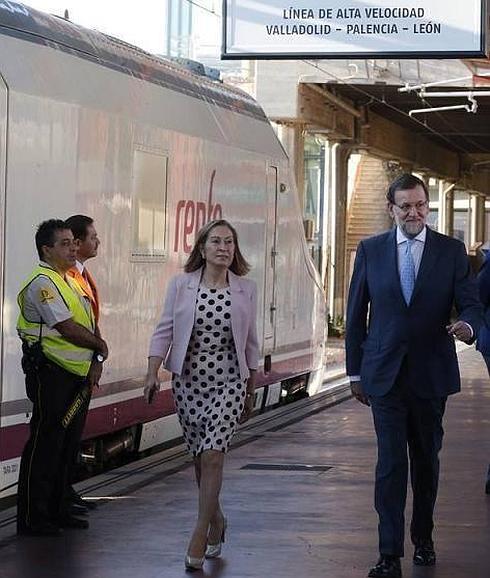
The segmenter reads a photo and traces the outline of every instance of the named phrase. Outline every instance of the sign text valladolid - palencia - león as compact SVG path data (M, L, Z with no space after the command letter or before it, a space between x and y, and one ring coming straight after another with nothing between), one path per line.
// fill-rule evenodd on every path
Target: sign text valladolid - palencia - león
M225 3L225 15L223 53L224 58L313 56L324 57L391 55L411 57L429 55L456 58L460 56L482 56L485 52L485 41L483 32L484 10L484 0L467 0L453 3L446 0L422 0L404 1L388 0L347 2L343 1L329 2L309 0L290 3L279 0L260 2L253 0L233 0Z

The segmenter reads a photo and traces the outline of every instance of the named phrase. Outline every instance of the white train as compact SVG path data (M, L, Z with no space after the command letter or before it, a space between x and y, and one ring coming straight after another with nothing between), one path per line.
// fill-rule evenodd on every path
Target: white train
M26 397L20 362L20 343L15 330L17 314L16 296L22 281L36 263L34 236L36 225L44 219L80 213L94 217L101 242L99 256L88 264L97 280L103 304L100 326L110 348L101 386L93 398L85 433L87 454L106 453L126 445L138 452L179 435L169 388L169 375L161 374L164 385L155 404L147 406L141 398L149 339L161 310L168 279L180 270L192 245L195 232L208 220L222 216L237 226L243 253L253 266L251 274L259 286L259 334L263 340L256 408L276 403L288 388L300 384L314 391L321 379L325 334L324 293L308 254L297 195L286 155L260 106L247 94L191 72L120 41L10 1L0 1L0 337L1 357L0 394L0 498L15 490L20 455L26 438L31 407Z

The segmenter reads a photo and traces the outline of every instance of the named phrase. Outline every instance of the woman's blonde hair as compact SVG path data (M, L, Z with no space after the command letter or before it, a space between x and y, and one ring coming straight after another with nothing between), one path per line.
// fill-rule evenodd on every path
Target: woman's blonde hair
M202 255L203 248L212 230L220 225L228 228L232 232L235 248L233 260L229 268L233 273L239 276L243 276L247 274L251 268L249 264L242 255L239 246L237 233L234 227L227 221L223 219L210 221L199 230L192 250L184 266L184 271L189 273L197 270L205 265L205 260Z

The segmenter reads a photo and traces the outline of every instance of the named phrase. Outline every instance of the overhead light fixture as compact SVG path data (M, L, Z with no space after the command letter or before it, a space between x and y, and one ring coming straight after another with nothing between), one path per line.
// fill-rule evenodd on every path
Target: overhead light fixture
M409 116L412 117L413 115L425 113L439 112L455 110L464 110L469 113L476 113L478 108L478 104L476 100L472 94L467 96L469 103L470 104L452 105L437 107L430 107L418 109L413 109L409 111Z
M424 88L419 92L419 96L423 98L430 97L436 98L459 97L465 97L469 99L473 97L486 97L490 96L490 91L467 91L469 90L463 91L439 92L426 92Z
M469 75L471 76L467 76L425 83L411 86L407 83L402 87L398 88L398 92L424 91L427 88L434 86L439 86L452 83L470 80L474 79L474 75ZM478 77L486 78L490 77L490 74L482 74Z

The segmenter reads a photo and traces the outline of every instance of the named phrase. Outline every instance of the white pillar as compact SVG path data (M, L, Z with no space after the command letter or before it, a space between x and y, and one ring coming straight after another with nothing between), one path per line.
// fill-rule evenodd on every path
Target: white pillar
M337 167L336 151L340 145L332 142L328 148L328 172L327 176L328 186L328 210L326 211L327 233L325 237L328 241L326 260L327 301L329 314L333 316L335 295L335 252L336 242L335 231L336 209L337 185L337 179L336 175Z
M444 234L451 235L453 230L453 224L454 220L453 215L453 190L455 185L442 180L439 180L439 208L438 231Z

